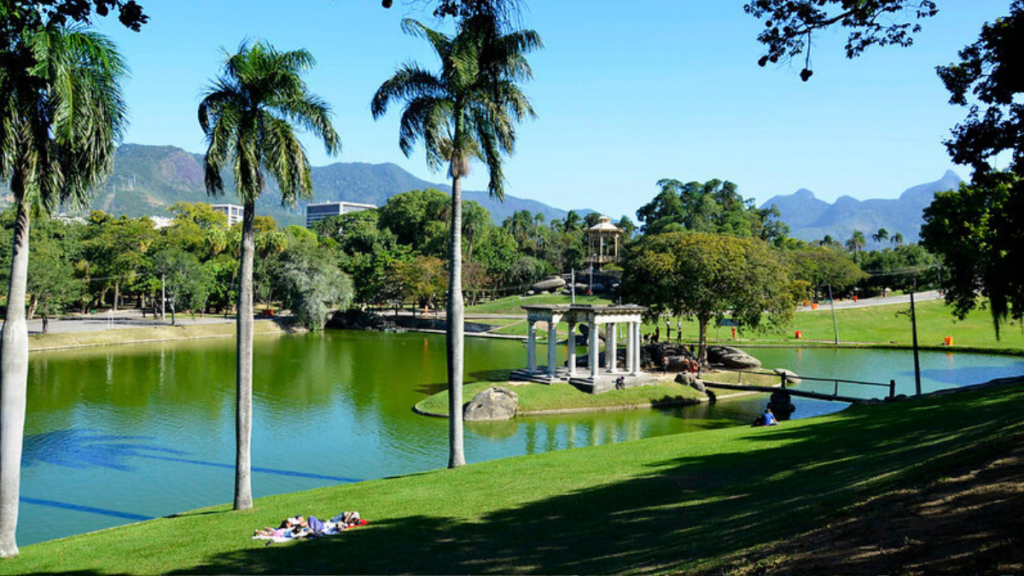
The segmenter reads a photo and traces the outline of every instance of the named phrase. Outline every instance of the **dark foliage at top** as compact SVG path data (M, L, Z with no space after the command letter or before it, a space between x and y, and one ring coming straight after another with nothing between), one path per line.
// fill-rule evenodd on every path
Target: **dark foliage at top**
M909 20L933 17L937 12L937 5L931 0L753 0L744 6L745 12L765 22L765 29L757 38L766 48L766 52L758 61L761 66L804 55L805 61L801 76L805 82L812 76L810 50L814 33L837 25L850 30L845 49L848 58L854 58L873 45L885 46L889 45L910 46L913 42L913 35L921 30L920 24Z

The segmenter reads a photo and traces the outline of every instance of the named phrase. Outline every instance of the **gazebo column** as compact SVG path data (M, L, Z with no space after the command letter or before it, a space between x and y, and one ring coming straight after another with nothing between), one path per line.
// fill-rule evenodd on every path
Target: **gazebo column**
M547 372L549 376L555 376L557 367L557 323L556 318L553 317L549 322L548 334L547 359Z
M632 322L627 322L626 325L627 329L625 339L626 337L626 354L625 365L624 367L627 373L634 374L633 364L634 366L634 345L633 332L634 326Z
M528 372L533 373L536 369L536 322L531 319L528 323L527 354L527 368Z
M616 322L606 324L606 366L608 373L613 373L616 371L617 357L617 339Z
M632 349L630 374L634 376L638 375L641 367L641 326L639 322L633 322L631 325L631 335Z
M568 347L568 359L567 364L569 378L576 377L576 323L574 320L570 320L568 325L569 327L569 332L567 345Z
M589 347L588 351L589 359L590 375L591 379L596 380L598 376L599 344L598 324L592 320L589 325Z

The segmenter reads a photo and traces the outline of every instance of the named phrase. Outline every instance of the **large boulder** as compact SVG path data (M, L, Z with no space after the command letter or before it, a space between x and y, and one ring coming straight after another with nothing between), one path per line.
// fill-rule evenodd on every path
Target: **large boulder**
M784 368L778 368L773 371L780 376L786 376L786 380L787 384L800 384L802 381L800 377L796 373Z
M707 349L708 355L708 361L712 364L718 365L733 369L749 369L761 367L761 362L756 358L737 348L726 346L712 346Z
M469 402L464 407L463 420L470 421L508 420L515 417L518 406L518 396L509 389L502 387L491 387L480 392Z
M696 374L686 372L678 374L675 378L675 382L684 385L689 386L700 392L706 392L707 390L701 379L697 378Z
M531 286L531 290L538 292L542 292L555 290L559 290L566 286L566 281L560 277L552 277L536 283Z

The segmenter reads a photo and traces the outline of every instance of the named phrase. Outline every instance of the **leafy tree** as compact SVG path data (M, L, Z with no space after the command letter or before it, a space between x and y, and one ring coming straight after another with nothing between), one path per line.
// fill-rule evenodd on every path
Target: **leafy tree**
M796 280L807 281L815 296L823 293L830 285L833 290L841 292L847 290L866 278L864 271L846 255L824 246L812 249L797 250L783 253L783 257L789 264L792 277Z
M936 277L935 269L938 263L934 256L919 244L910 244L893 249L875 250L861 254L859 262L860 267L870 276L859 282L863 290L883 292L887 288L905 290L910 290L922 285L933 283Z
M972 310L979 306L980 298L986 298L997 336L1000 332L1000 325L1011 319L1019 321L1024 315L1024 236L1024 196L1020 192L1021 179L1012 173L991 173L974 184L962 183L959 190L937 193L931 205L924 211L924 224L921 231L922 244L943 261L945 301L952 306L954 314L962 319Z
M773 242L788 233L788 227L778 221L779 212L774 206L766 209L756 209L752 199L745 199L739 194L737 185L729 181L713 180L704 183L696 182L685 183L675 179L662 179L657 184L662 190L653 200L639 209L636 215L642 224L641 233L654 234L677 231L722 233L745 237L754 236Z
M329 311L332 307L346 309L352 301L354 292L351 279L339 269L337 265L326 252L308 244L297 244L282 255L281 278L283 286L283 302L293 313L301 324L311 330L322 330L326 324Z
M930 0L750 0L744 7L745 12L765 22L765 28L757 38L765 46L766 52L758 61L760 66L803 56L805 61L801 74L802 80L807 81L813 74L810 63L813 36L835 26L850 29L845 48L847 58L854 58L873 45L884 46L888 45L909 46L913 43L913 35L921 30L920 24L906 20L910 16L920 19L934 16L937 12L936 3Z
M959 52L960 61L938 68L938 74L949 92L951 104L968 107L968 117L953 129L952 136L945 144L955 162L973 167L976 176L984 176L993 170L991 161L1004 152L1010 152L1011 163L1008 169L1020 178L1024 178L1024 103L1020 100L1024 94L1024 85L1020 80L1024 74L1024 63L1020 56L1024 39L1024 0L1013 0L1009 15L984 25L977 41Z
M476 260L490 277L500 283L509 283L510 275L520 255L518 246L513 235L503 228L494 227L481 239L475 253Z
M408 261L398 262L391 269L391 281L400 288L400 293L403 300L411 300L420 308L428 306L435 307L437 302L444 296L446 288L444 262L438 258L420 255Z
M238 388L236 474L234 509L240 510L252 508L251 478L252 355L253 321L253 257L255 249L255 202L267 186L267 173L275 180L285 203L293 203L300 197L310 197L313 192L309 161L293 127L298 125L310 131L323 142L328 153L335 154L340 148L340 141L330 121L330 108L324 101L309 92L302 75L314 66L314 58L305 50L280 52L265 42L242 43L237 53L227 57L221 74L207 90L199 108L199 122L208 142L204 168L206 188L210 196L223 193L222 169L231 166L235 189L243 208L237 319Z
M152 263L153 274L165 280L166 292L172 319L172 325L176 325L176 312L179 307L190 311L205 310L214 282L212 271L201 264L196 256L185 251L180 246L170 246L154 255Z
M386 203L378 209L380 215L379 226L386 228L394 233L399 243L410 245L421 251L436 243L433 237L438 233L437 228L430 228L430 224L442 221L452 200L448 194L431 188L424 190L415 190L401 193L390 197Z
M382 117L395 99L406 103L400 130L400 148L409 156L418 140L423 140L429 166L436 168L446 165L452 178L447 346L450 408L450 468L465 464L462 433L463 332L462 255L462 177L468 174L471 159L476 158L485 162L489 173L489 194L499 199L504 197L502 155L513 153L516 136L514 124L535 112L516 83L533 75L525 55L541 45L539 36L533 31L504 32L502 23L494 12L471 13L461 21L454 37L433 30L414 20L405 20L402 25L406 33L427 39L441 62L440 72L434 73L414 64L405 64L377 90L370 107L375 118Z
M125 127L125 107L119 85L127 70L113 44L103 36L81 29L56 25L11 29L11 16L22 17L27 11L5 5L3 10L4 44L0 49L0 176L8 182L17 211L13 245L10 286L0 349L0 421L5 432L0 439L0 558L18 555L15 533L17 524L28 361L28 339L25 321L25 300L28 269L30 209L48 212L63 202L83 205L91 189L111 171L116 142Z
M643 237L636 242L624 264L622 291L625 297L632 301L649 307L649 314L656 318L664 313L695 318L699 326L700 360L707 363L706 337L708 322L729 315L742 326L756 330L766 320L768 325L777 327L789 323L794 309L786 270L772 250L762 240L704 233L670 233Z

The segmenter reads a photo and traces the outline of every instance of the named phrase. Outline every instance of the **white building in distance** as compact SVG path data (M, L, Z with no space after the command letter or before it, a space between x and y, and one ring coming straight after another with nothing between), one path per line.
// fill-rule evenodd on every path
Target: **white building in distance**
M243 220L243 206L232 204L215 204L211 205L212 209L225 214L227 219L227 224L229 227Z
M160 216L151 215L149 218L153 223L156 229L160 229L168 227L172 225L174 221L173 218Z
M347 202L327 202L307 205L306 210L306 228L311 227L313 223L333 216L337 216L366 210L377 209L376 205Z

